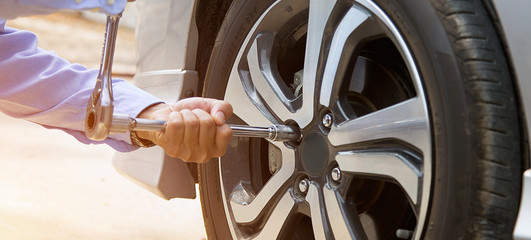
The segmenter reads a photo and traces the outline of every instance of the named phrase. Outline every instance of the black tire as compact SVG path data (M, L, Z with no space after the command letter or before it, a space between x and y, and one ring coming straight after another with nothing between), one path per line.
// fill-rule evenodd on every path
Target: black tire
M522 157L517 101L506 59L495 29L482 1L422 0L374 0L378 7L386 14L405 40L421 79L429 116L431 151L431 166L423 175L431 175L428 200L418 203L427 208L422 222L419 216L401 221L392 231L409 227L413 221L414 237L418 239L511 239L520 198L521 168ZM274 1L235 1L229 10L216 41L207 73L204 96L223 99L230 74L241 47L254 24ZM209 239L230 239L233 226L228 223L224 203L230 201L228 196L223 200L218 161L199 166L200 191L206 228ZM242 151L240 140L234 140L225 157L221 161L238 163L254 150L264 149L264 142L252 140L245 143L246 149ZM309 239L303 228L283 229L278 238ZM236 236L253 237L263 225L251 225L236 229ZM269 176L257 165L240 171L256 171L255 177L268 180ZM363 232L356 237L382 239L395 238L394 234L368 235ZM296 220L298 225L311 224L305 220ZM302 174L313 176L300 167ZM290 180L299 181L300 177L294 176ZM333 233L327 233L326 238L333 238ZM293 196L297 196L297 191L291 189ZM249 187L259 189L264 185L256 186ZM236 116L232 121L241 122ZM314 118L320 118L319 112Z

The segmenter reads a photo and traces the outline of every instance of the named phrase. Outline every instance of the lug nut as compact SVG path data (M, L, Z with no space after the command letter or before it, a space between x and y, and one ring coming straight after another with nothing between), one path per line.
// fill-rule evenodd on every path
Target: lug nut
M341 170L337 167L336 167L332 169L331 174L331 178L335 181L340 181L341 179Z
M310 183L308 179L304 179L300 181L298 186L300 191L303 193L306 193L308 190Z
M333 120L331 113L328 113L323 116L322 123L325 127L330 128L332 126Z
M396 233L396 237L402 239L411 239L411 236L412 238L414 232L409 230L403 229L397 229Z

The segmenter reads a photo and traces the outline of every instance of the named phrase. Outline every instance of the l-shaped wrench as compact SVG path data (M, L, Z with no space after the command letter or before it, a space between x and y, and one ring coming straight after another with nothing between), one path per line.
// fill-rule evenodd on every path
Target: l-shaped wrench
M107 18L105 36L100 67L95 87L88 101L87 110L85 120L85 130L86 136L90 139L98 141L105 140L110 133L124 133L130 131L162 131L166 126L166 122L155 120L136 118L121 114L114 114L112 83L112 66L119 20L122 14L116 15L108 15ZM233 136L246 137L257 137L269 139L273 141L298 141L301 137L300 131L295 127L287 125L272 125L268 127L256 127L240 125L229 125L233 131Z

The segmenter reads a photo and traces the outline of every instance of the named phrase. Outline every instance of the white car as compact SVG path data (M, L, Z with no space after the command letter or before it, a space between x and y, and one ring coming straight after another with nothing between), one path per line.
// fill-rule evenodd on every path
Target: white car
M280 1L211 0L139 1L137 37L141 62L134 82L169 102L192 95L225 99L233 105L234 113L231 123L259 126L286 124L300 128L304 137L298 142L273 142L262 139L233 138L226 155L203 165L187 165L179 160L169 158L156 148L118 155L113 163L123 173L164 198L195 197L195 182L199 183L205 226L210 239L531 239L531 177L528 139L531 134L531 13L531 1L519 0L284 0Z

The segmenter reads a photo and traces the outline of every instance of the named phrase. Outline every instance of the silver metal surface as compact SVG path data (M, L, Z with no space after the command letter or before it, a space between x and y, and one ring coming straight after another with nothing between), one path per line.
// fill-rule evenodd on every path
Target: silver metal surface
M342 56L349 37L355 30L369 18L370 14L364 9L357 7L352 7L347 13L337 28L338 30L334 32L334 37L333 37L325 68L324 79L335 79L340 61ZM321 88L320 102L323 106L330 107L330 102L333 98L332 90L336 84L341 81L323 81Z
M121 14L117 15L111 15L107 16L106 30L101 63L96 85L90 98L88 103L85 124L85 131L88 138L94 140L100 141L106 139L109 133L124 133L130 131L161 131L165 126L165 121L161 121L145 119L135 118L114 112L112 82L112 70L113 58L119 21Z
M112 64L119 21L121 13L118 15L111 15L107 16L105 39L103 47L101 64L96 84L88 102L85 123L85 133L88 138L93 140L100 141L106 139L108 135L111 131L111 127L113 115L113 101L111 77L112 69Z
M357 2L367 9L384 23L392 36L391 40L394 42L405 61L417 93L417 99L412 101L417 101L417 110L409 109L414 113L419 114L414 118L410 118L398 116L395 120L402 117L401 121L394 121L397 125L394 129L389 131L393 134L402 131L406 136L405 141L415 145L422 151L422 187L420 191L418 204L420 204L418 212L417 226L424 226L428 209L428 204L430 195L432 178L431 174L432 170L432 153L430 131L430 124L428 110L425 96L420 75L416 66L416 63L409 48L398 29L385 13L371 0L357 0ZM422 230L416 227L413 239L420 239ZM415 127L413 133L400 129L410 124ZM373 123L372 127L379 128L379 123ZM414 124L410 121L422 122L422 124ZM414 137L420 137L424 142L419 141ZM398 105L410 104L406 102ZM380 116L384 118L385 113ZM378 119L373 114L374 119ZM377 139L376 135L373 139Z
M388 176L397 181L404 189L413 204L417 204L420 182L422 180L422 176L420 170L415 168L404 159L397 154L381 153L372 153L370 154L342 152L336 158L340 168L345 172L354 173L361 173L382 176Z
M263 138L275 141L299 141L301 137L300 131L294 127L285 125L272 125L268 127L261 127L229 124L229 127L232 129L234 137L250 137ZM113 120L113 132L143 131L160 131L166 128L166 121L127 117L124 115L116 115L115 113Z
M324 203L320 199L319 192L318 194L318 189L315 185L311 184L309 188L308 194L306 195L305 199L308 203L310 207L311 218L313 233L314 231L314 236L316 240L326 240L325 229L323 223L324 218L322 210L324 206L322 204Z
M336 167L332 169L331 173L331 177L333 180L337 182L341 180L341 170L338 168L340 167Z
M276 207L271 214L270 218L279 220L277 221L268 221L259 235L252 239L261 240L272 240L271 236L279 236L281 231L291 212L295 205L295 202L288 191L282 197L278 203Z
M307 192L310 184L310 181L307 179L303 179L299 182L298 187L300 191L300 192L305 193Z
M323 126L328 127L326 128L330 128L331 127L333 122L332 115L329 113L328 113L324 115L322 121Z
M251 191L242 185L242 182L240 182L231 193L231 202L232 202L245 206L252 202L255 197L255 194Z
M389 161L379 161L380 166L370 167L372 163L362 156L353 157L352 151L340 151L336 159L343 174L358 173L391 177L401 183L414 204L419 204L418 226L424 226L427 204L431 186L431 148L429 119L422 84L413 58L407 45L394 25L384 13L371 0L358 0L359 5L352 7L345 16L341 17L340 24L326 34L333 34L332 45L323 47L323 36L336 1L330 0L314 0L309 2L308 26L302 84L302 107L293 113L286 105L285 95L270 85L276 83L270 71L263 63L268 62L267 45L260 42L255 33L266 17L276 16L283 2L277 1L260 17L246 38L237 56L230 75L226 91L225 99L233 104L234 114L250 125L262 126L290 120L295 122L302 128L306 127L316 114L314 103L329 106L336 96L332 91L339 82L337 63L342 61L341 57L343 49L353 46L345 46L348 36L370 17L379 19L387 28L385 32L396 46L404 59L412 77L416 91L416 98L405 101L357 119L347 121L343 124L331 127L328 139L333 146L341 147L360 142L392 138L397 138L414 146L421 150L423 158L421 162L422 168L417 168L418 164L383 152L376 154ZM310 184L305 200L310 206L313 231L317 239L325 239L329 233L337 239L349 239L358 237L353 225L361 226L359 222L355 223L342 211L341 198L337 189ZM248 206L242 206L229 201L224 203L227 220L233 238L241 238L238 225L256 221L268 204L273 204L270 210L274 211L284 206L274 204L283 193L281 189L290 178L294 161L292 149L277 145L282 149L282 167L266 184ZM243 60L249 64L249 79L242 77L238 64ZM269 215L264 224L275 223L286 220ZM277 238L276 231L268 233L260 231L259 236L268 235L271 240ZM388 167L400 166L398 173L389 172ZM221 184L224 184L222 167L220 167ZM221 187L224 198L229 195ZM324 63L324 72L322 78L316 72L323 72ZM361 163L359 166L350 162ZM320 90L315 86L321 86Z
M348 222L348 216L345 216L345 212L341 210L341 206L339 204L341 196L338 192L327 188L323 189L324 200L324 204L329 217L330 226L335 239L358 239L354 235L355 233L350 231L350 228Z
M287 91L280 86L275 80L279 78L273 74L272 67L275 67L269 60L267 56L271 54L273 47L275 35L272 33L262 33L256 37L247 56L247 60L249 64L249 71L251 75L252 82L255 87L257 92L265 99L267 99L268 104L271 108L276 110L276 114L282 119L293 119L295 111L291 105L290 99L294 96L287 96Z
M238 137L252 137L265 138L274 141L299 141L301 137L300 131L294 127L286 125L272 125L268 127L262 127L239 125L235 125L229 124L229 126L233 132L233 136Z
M225 209L231 209L234 219L230 221L235 221L238 223L248 223L254 221L260 214L265 207L273 198L294 172L295 168L295 153L284 144L275 144L282 151L282 165L279 171L269 179L269 180L264 186L253 201L246 206L230 202L230 207L225 205ZM222 190L223 196L230 196L230 193L226 193ZM223 175L220 173L221 181L223 183ZM289 191L285 193L289 195ZM226 216L231 216L231 213ZM222 171L221 167L219 171Z
M396 237L402 239L410 239L413 235L413 231L402 229L398 229L396 232Z
M531 227L530 229L531 223L531 169L529 169L523 173L523 178L522 195L520 204L520 208L513 236L515 240L531 240Z
M269 127L256 127L240 125L231 125L231 128L233 132L233 136L246 137L254 137L265 138L269 139L274 135L273 130Z

